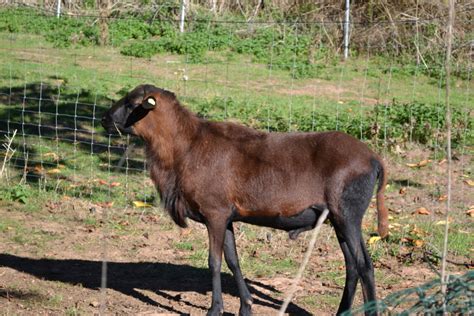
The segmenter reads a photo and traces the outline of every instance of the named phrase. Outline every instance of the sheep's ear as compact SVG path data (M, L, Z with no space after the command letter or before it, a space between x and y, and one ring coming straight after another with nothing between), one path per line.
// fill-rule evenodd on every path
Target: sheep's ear
M157 103L155 98L151 96L150 96L146 98L142 104L142 107L146 109L152 109L156 107Z

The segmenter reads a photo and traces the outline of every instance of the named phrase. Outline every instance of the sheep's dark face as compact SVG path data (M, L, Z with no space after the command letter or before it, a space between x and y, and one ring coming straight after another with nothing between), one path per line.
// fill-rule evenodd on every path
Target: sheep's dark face
M127 94L127 95L115 103L102 117L102 124L108 133L115 133L119 132L129 134L135 134L134 132L133 125L145 117L149 111L156 107L156 100L153 96L159 89L151 85L140 85Z

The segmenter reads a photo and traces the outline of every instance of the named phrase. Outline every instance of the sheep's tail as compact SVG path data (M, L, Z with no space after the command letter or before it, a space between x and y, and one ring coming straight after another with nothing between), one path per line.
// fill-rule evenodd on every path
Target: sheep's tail
M383 238L387 236L389 232L388 221L388 211L385 205L385 199L384 194L387 183L387 172L384 164L381 159L378 159L379 165L378 175L377 176L378 180L378 184L376 196L376 203L378 214L378 231L379 235Z

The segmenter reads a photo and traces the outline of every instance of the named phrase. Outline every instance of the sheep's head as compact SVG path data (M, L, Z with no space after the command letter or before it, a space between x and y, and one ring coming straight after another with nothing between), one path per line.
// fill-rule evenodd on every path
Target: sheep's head
M156 97L162 90L152 85L139 85L125 96L114 104L102 117L102 124L108 133L117 133L115 132L130 134L135 134L133 125L145 117L146 117L148 113L156 107L158 102Z

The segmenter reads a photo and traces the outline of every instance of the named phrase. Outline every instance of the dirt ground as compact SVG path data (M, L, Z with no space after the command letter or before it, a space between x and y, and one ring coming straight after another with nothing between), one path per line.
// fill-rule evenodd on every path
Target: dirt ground
M190 314L195 315L204 314L210 305L211 291L211 279L207 267L207 235L202 225L191 223L188 229L178 229L160 208L143 209L131 207L125 210L103 208L84 200L64 196L57 199L39 203L36 210L25 211L19 202L0 201L0 216L3 220L0 229L0 312L5 315L20 315L95 314L100 313L122 315ZM244 274L250 287L254 301L253 311L255 315L275 315L304 254L310 236L307 232L292 242L285 232L236 223L236 236ZM441 160L428 162L430 166L417 168L406 167L406 162L419 162L426 158L427 152L415 148L400 159L391 161L391 182L386 194L393 224L410 225L429 220L433 222L443 219L444 204L433 194L436 186L444 186L446 165ZM288 311L292 315L327 315L334 314L341 296L344 283L344 262L331 226L324 225L304 279ZM377 294L381 299L391 293L419 285L435 278L439 264L423 260L423 248L400 243L381 246L379 254L374 261L376 272ZM467 186L462 178L470 167L470 159L454 160L453 205L472 205L472 187ZM228 314L238 314L239 302L237 290L232 276L226 267L222 275L225 310ZM463 274L473 265L468 256L451 252L450 260L468 265L449 264L449 272ZM375 211L372 206L365 217L364 228L369 234L375 230ZM472 219L459 211L452 221L468 225L466 229L472 235ZM431 211L425 218L415 212L421 205ZM294 262L289 268L280 264L289 258ZM362 296L359 289L355 305L362 303ZM424 243L434 243L433 237L425 237ZM101 274L104 268L108 271L104 281ZM107 289L101 292L101 285L105 280Z

